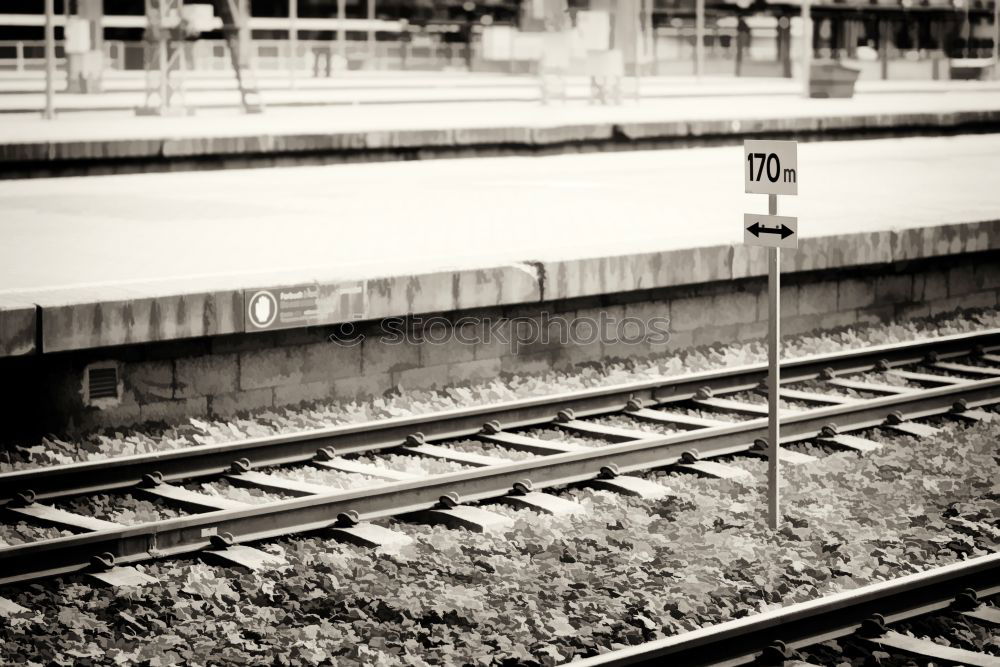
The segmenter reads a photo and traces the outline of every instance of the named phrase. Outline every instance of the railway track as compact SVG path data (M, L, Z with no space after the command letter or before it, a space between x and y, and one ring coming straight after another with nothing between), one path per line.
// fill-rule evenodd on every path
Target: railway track
M580 667L623 667L627 665L676 664L691 665L730 665L753 664L779 665L794 658L794 650L853 635L876 649L918 657L936 664L1000 665L1000 657L942 645L896 632L889 625L930 614L953 613L970 620L994 627L1000 623L1000 608L982 603L981 599L1000 593L1000 553L957 563L758 614L575 662Z
M739 398L758 389L766 376L765 365L754 365L434 414L83 463L45 467L0 474L0 504L9 516L75 531L74 535L0 549L0 585L83 571L123 571L129 563L208 550L238 560L240 544L296 533L333 529L362 540L386 538L387 531L369 523L372 519L418 512L474 512L462 503L514 495L543 509L547 502L538 489L575 483L596 483L640 496L650 490L625 473L676 464L707 475L731 474L712 457L757 451L767 429L762 405ZM846 432L883 425L920 436L934 430L913 420L949 412L972 420L984 416L979 408L1000 402L1000 330L985 331L797 359L783 364L782 397L804 408L783 416L783 444L818 438L846 447L865 449L873 444ZM188 516L126 527L53 508L53 501L82 494L129 490L197 511ZM420 477L376 470L350 456L389 450L460 463L468 468L456 472ZM255 469L299 465L380 476L382 483L344 492L261 473ZM192 491L174 482L221 476L235 484L283 493L293 498L249 506ZM538 456L516 462L448 449L446 442L466 437ZM586 447L519 434L520 429L547 428L608 441L603 447ZM593 419L613 415L664 428L664 434L609 426ZM852 377L875 371L896 378L897 384L878 383ZM840 393L824 393L795 386L819 382ZM865 398L849 397L843 390L859 391Z

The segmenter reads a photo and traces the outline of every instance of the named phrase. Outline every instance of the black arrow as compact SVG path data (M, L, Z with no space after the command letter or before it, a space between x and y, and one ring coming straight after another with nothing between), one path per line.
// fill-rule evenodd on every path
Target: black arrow
M779 234L783 240L794 233L793 230L783 224L777 228L771 228L761 225L757 222L754 222L747 230L753 234L757 238L759 238L761 233Z

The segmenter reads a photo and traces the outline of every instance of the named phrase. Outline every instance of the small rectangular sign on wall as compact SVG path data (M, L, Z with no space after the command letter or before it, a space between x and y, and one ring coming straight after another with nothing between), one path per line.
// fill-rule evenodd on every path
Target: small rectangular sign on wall
M354 281L346 283L330 284L309 283L278 287L265 287L244 290L244 330L248 332L283 329L338 323L366 319L367 313L367 293L365 281Z

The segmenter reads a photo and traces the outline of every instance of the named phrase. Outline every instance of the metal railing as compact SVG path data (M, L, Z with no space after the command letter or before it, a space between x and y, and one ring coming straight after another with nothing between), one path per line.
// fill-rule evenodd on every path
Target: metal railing
M251 60L253 67L263 72L296 70L304 73L325 72L329 60L331 72L340 69L410 69L419 70L464 69L467 65L467 44L438 42L417 45L407 42L377 42L370 46L366 41L347 41L342 57L338 43L334 40L298 40L293 54L293 45L287 39L254 39ZM0 71L28 72L45 70L44 41L40 40L0 41ZM189 43L187 57L189 68L198 71L227 71L230 65L224 41L204 39ZM111 71L142 70L144 41L104 40L105 69ZM57 66L63 67L65 57L62 40L56 42ZM479 62L478 43L472 44L472 62Z

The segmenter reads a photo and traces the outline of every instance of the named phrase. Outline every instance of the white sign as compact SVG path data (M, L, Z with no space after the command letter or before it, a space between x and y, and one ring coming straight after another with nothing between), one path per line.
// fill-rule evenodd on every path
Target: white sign
M797 141L744 140L744 163L745 193L785 195L797 195Z
M266 329L273 324L278 313L277 301L272 293L266 290L262 290L255 293L247 302L247 319L257 328Z
M307 283L243 290L246 307L244 325L247 333L265 330L284 329L344 323L367 318L367 284L363 280L332 283Z
M744 214L744 242L749 245L766 247L787 248L796 249L798 245L797 222L797 217L757 214Z

